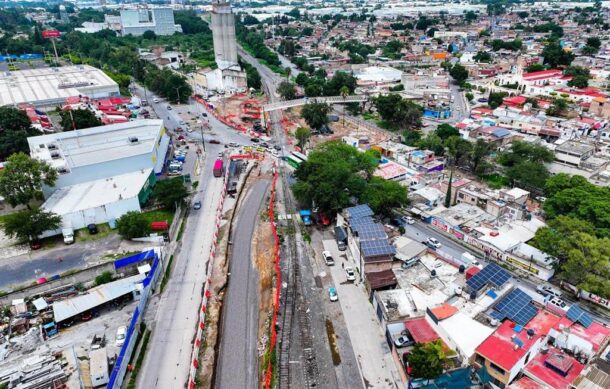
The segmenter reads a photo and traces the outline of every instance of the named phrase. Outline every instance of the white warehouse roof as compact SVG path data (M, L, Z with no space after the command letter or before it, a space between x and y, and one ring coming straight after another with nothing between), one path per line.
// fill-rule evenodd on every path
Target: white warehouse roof
M148 169L120 175L109 178L86 182L61 188L55 191L46 201L42 206L44 209L62 216L72 213L100 207L125 199L137 197L140 191L150 176L152 169Z
M68 169L107 162L153 152L162 134L163 120L146 119L84 129L32 137L27 138L32 157L46 162L56 168L63 168Z
M53 309L55 322L60 322L87 311L98 306L130 293L136 290L136 284L143 280L147 276L144 274L139 274L134 276L122 279L112 282L90 289L87 294L78 296L53 303Z
M401 81L403 71L389 67L374 66L370 66L362 69L356 70L353 75L361 82L390 82Z
M51 67L13 71L0 72L0 106L24 103L30 103L37 106L54 105L61 103L67 98L82 95L93 97L105 97L119 94L118 84L114 81L101 70L88 65L78 65L76 66Z

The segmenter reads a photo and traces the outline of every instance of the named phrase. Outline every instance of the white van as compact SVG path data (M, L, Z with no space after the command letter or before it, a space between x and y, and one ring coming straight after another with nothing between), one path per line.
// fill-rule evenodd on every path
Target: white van
M63 230L62 228L62 233L64 242L66 245L70 245L70 244L74 243L75 239L74 238L74 230L71 228L64 228Z

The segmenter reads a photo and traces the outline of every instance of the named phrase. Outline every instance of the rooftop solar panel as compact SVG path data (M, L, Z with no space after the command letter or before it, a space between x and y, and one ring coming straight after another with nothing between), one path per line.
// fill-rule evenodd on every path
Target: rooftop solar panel
M363 204L352 207L346 209L347 212L352 219L357 218L368 216L372 216L374 214L373 212L367 204Z
M590 315L586 312L577 304L573 304L568 310L566 314L567 317L574 322L578 322L579 323L586 328L590 327L593 323L593 320Z
M477 291L481 290L484 286L490 283L499 288L503 286L512 276L498 265L494 263L490 263L484 268L470 279L467 281L467 285L474 290Z
M395 247L389 244L386 238L379 240L370 240L361 242L361 248L364 256L371 257L377 256L392 255L396 253Z
M357 230L358 235L361 241L370 240L381 239L388 238L384 228L381 224L377 223L372 223L370 224L364 224L359 226Z
M524 326L537 314L538 310L535 306L532 305L532 298L520 289L516 288L506 295L494 308L494 310L490 315L499 320L509 319L520 325Z

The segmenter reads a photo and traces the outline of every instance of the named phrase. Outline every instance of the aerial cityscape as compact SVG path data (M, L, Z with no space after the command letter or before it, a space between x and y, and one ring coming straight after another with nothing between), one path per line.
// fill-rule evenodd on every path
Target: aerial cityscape
M177 0L148 2L113 0L4 0L0 8L0 389L122 388L129 389L301 389L453 389L476 388L549 389L610 389L610 1L432 0L419 1Z

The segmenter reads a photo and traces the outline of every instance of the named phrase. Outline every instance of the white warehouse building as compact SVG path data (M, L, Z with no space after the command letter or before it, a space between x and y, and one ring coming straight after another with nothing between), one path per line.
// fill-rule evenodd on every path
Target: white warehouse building
M66 228L81 229L90 224L100 224L115 220L130 211L141 211L141 207L148 199L156 182L156 177L151 169L148 169L87 182L61 188L55 191L41 207L62 217L62 226ZM48 236L61 233L59 231L49 231L44 235Z
M115 177L123 174L137 172L150 169L158 176L162 173L170 142L170 138L165 132L162 120L137 120L129 122L32 137L27 138L31 157L48 163L59 171L59 176L54 187L42 189L47 199L53 191L70 186L97 180Z
M118 84L101 70L88 65L54 67L31 69L6 72L0 72L0 106L10 105L15 106L22 103L28 103L38 107L51 107L63 103L67 98L81 95L93 98L102 98L120 95Z
M152 31L157 35L171 35L177 32L182 32L181 26L175 24L173 10L173 8L163 7L157 8L125 9L120 11L121 29L122 35L142 36L147 31Z

